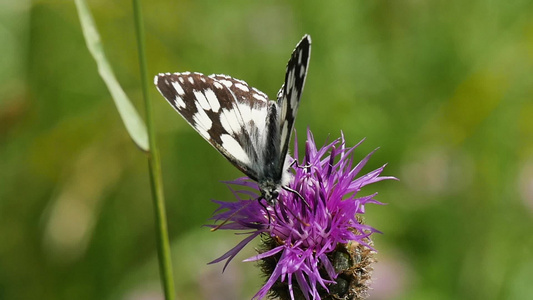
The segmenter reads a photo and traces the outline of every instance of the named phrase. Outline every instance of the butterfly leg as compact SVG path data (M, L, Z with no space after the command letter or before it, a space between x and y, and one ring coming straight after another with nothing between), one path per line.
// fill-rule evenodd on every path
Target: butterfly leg
M306 169L311 167L312 165L313 164L304 165L300 166L302 165L298 165L296 159L290 164L289 168L293 167L295 164L297 168Z

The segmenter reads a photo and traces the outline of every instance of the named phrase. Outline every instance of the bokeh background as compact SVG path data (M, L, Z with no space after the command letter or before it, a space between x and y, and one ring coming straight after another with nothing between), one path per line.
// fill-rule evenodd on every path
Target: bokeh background
M533 36L533 1L515 0L273 1L155 1L143 1L149 73L188 71L229 74L246 81L273 97L281 85L290 52L305 32L312 35L313 45L310 69L296 125L299 134L311 127L317 141L339 137L341 129L352 145L367 137L355 154L358 159L380 146L365 171L389 163L384 174L400 177L401 182L386 181L365 188L364 195L379 191L378 199L389 205L367 207L366 222L385 233L374 237L378 255L372 299L533 299ZM1 0L0 5L0 299L160 299L152 204L145 156L131 142L84 41L73 1ZM216 207L209 199L232 200L231 194L220 181L240 177L240 173L198 136L152 88L158 140L162 157L169 226L178 299L249 299L263 282L253 264L239 261L254 254L253 243L222 273L222 264L205 265L232 247L240 238L223 231L212 233L204 226ZM125 0L89 1L113 70L132 101L143 113L131 2Z

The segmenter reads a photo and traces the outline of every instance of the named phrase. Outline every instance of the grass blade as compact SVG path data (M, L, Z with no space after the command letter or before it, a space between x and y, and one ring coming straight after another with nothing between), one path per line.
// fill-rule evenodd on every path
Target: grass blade
M118 82L105 55L99 34L96 27L92 16L85 0L75 0L75 1L87 47L97 64L99 74L107 86L110 92L121 117L130 136L138 147L145 151L149 150L148 136L145 124Z

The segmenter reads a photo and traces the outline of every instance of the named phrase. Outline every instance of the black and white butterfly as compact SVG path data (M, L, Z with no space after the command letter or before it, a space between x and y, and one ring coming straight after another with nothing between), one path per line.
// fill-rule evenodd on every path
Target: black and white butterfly
M286 185L290 176L286 160L290 138L307 74L311 47L311 39L309 35L305 35L295 48L287 65L285 81L277 95L277 102L268 99L267 95L244 82L226 75L213 74L208 76L198 73L169 73L157 75L154 80L155 85L170 104L193 128L235 166L250 178L257 182L263 198L271 205L275 205L281 188L289 189Z

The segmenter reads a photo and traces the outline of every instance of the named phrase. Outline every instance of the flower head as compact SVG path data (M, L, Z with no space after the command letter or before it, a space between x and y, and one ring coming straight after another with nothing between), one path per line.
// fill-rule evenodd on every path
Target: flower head
M267 278L265 285L255 294L254 299L262 299L269 293L282 299L365 299L370 281L371 264L374 260L371 255L374 251L370 237L374 233L379 231L363 223L361 215L365 213L365 203L382 204L373 198L377 193L360 197L356 196L363 186L386 179L395 179L394 177L380 176L385 166L358 177L358 174L369 159L373 152L368 155L354 167L352 152L362 141L354 147L346 147L344 136L317 150L311 131L308 131L304 157L299 161L297 154L297 142L295 138L295 157L292 166L293 175L288 186L292 191L282 190L276 206L266 206L258 201L258 187L256 183L245 177L227 183L238 201L229 203L215 200L220 206L215 213L214 220L228 220L220 229L247 230L248 236L232 249L212 263L227 260L226 264L247 244L257 236L262 235L262 246L257 255L244 261L258 261Z

